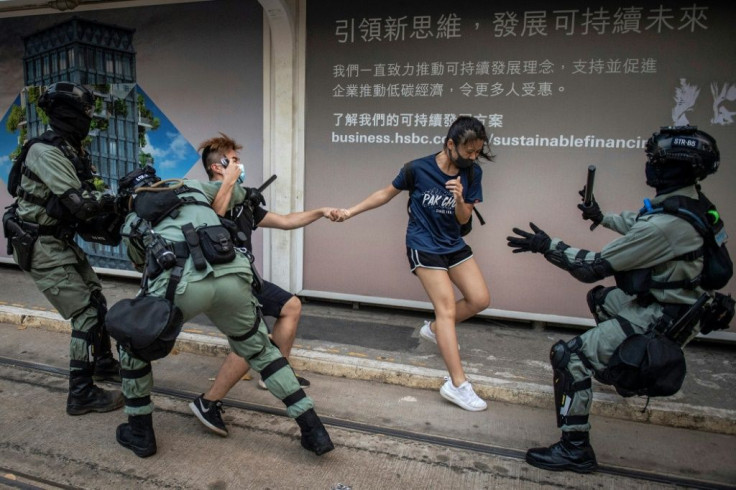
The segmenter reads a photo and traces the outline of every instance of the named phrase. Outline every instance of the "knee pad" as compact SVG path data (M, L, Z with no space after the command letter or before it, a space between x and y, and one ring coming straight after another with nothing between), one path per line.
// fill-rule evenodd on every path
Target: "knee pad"
M572 353L567 343L561 340L560 340L552 346L550 353L550 362L554 370L562 369L566 367L569 362L571 354Z
M611 291L615 289L614 287L606 287L599 285L588 291L586 298L589 309L597 323L603 322L606 318L601 316L602 308L606 300L606 298Z
M580 337L574 337L570 342L559 341L552 346L550 353L550 359L553 370L553 383L556 414L558 427L572 423L587 423L587 416L581 417L568 417L568 413L576 392L590 388L591 382L589 378L576 383L568 367L572 354L577 352L582 343Z

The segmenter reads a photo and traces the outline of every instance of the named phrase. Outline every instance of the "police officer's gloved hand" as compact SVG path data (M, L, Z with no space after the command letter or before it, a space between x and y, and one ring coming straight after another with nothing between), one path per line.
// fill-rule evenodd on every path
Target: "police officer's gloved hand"
M265 206L265 200L263 196L260 191L256 188L244 188L246 192L245 200L249 202L254 208L260 206Z
M115 213L122 216L126 216L130 210L130 193L120 193L115 198Z
M508 246L514 248L513 253L529 252L540 253L544 253L549 250L551 239L548 235L534 224L530 222L529 224L533 232L531 233L517 228L513 228L513 232L520 236L507 236Z
M115 197L109 194L105 194L101 196L99 201L100 205L100 211L105 212L111 213L115 212Z
M602 222L604 216L594 196L592 196L592 200L589 206L587 206L583 203L578 204L578 209L582 210L582 218L585 220L590 220L593 222L590 227L590 230L592 230ZM578 191L582 198L585 194L585 189Z

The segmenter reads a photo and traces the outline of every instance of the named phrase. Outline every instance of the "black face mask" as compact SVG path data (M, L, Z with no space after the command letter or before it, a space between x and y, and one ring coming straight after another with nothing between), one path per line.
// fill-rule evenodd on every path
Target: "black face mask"
M456 166L460 169L465 169L471 167L476 161L471 159L462 157L459 152L457 146L455 146L455 151L457 154L457 158L452 158L452 151L449 152L450 158Z
M668 193L680 188L696 184L696 178L690 165L686 163L673 162L673 163L655 165L647 161L645 168L646 181L647 185L656 189L658 195Z
M87 114L73 108L62 105L57 105L49 115L50 123L53 130L62 136L77 148L80 148L82 140L88 135L91 119Z

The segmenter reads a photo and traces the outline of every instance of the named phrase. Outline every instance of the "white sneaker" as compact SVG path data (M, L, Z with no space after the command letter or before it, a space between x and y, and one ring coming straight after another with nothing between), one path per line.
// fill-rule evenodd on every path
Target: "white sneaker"
M420 329L419 333L420 337L433 343L437 344L436 335L432 331L430 326L432 322L428 321L424 321L424 323Z
M476 395L469 381L467 380L458 387L454 386L450 377L445 377L446 381L440 390L440 395L447 400L452 402L464 409L470 411L481 411L487 408L486 402Z
M431 321L424 321L424 323L420 329L419 333L420 337L435 344L437 344L436 336L434 332L432 332L431 327ZM458 344L458 350L460 350L460 346Z
M266 390L268 389L265 383L262 378L259 378L258 381L258 387L264 390Z

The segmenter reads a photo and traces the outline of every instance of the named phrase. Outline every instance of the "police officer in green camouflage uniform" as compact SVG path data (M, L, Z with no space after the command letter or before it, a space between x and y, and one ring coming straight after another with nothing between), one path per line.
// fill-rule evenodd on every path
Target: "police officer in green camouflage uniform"
M682 315L704 292L697 282L703 267L703 256L691 253L703 247L703 240L697 231L686 221L670 214L645 214L646 208L639 213L603 214L594 199L591 205L579 205L585 219L593 220L592 230L598 223L623 235L608 244L598 253L569 246L557 238L551 238L531 222L531 233L514 227L515 236L507 237L508 243L514 253L527 251L543 254L548 261L568 272L579 281L591 283L615 274L617 287L596 286L588 294L588 303L597 325L593 328L567 342L561 340L552 346L550 357L554 373L554 386L557 423L562 432L561 440L552 446L529 449L525 458L530 465L549 470L569 470L586 473L597 469L597 461L589 439L589 416L592 399L591 378L603 373L615 349L630 335L645 332L665 315L675 318ZM719 153L714 138L694 127L663 128L648 140L646 148L646 170L647 184L656 189L656 198L644 201L647 207L655 207L671 196L685 196L697 200L700 188L698 182L716 171L719 163ZM650 289L639 283L643 269L655 283Z
M220 225L220 219L210 206L219 189L219 183L186 180L175 182L159 180L151 166L130 173L120 181L120 192L133 194L131 212L126 218L123 233L129 256L136 267L147 274L147 294L160 297L174 296L173 301L182 310L184 322L203 312L227 337L232 351L245 358L253 369L260 372L270 392L285 403L288 416L296 419L302 433L301 442L303 447L320 455L334 448L327 432L314 410L313 400L304 393L287 361L269 340L266 325L257 311L257 302L252 290L253 274L248 258L239 252L228 262L211 264L210 259L201 261L203 233L195 233L201 239L198 246L192 234L192 228L199 230L206 226ZM126 414L130 415L127 422L118 427L116 437L119 443L141 457L151 456L157 450L151 415L154 407L150 395L153 382L150 363L138 358L121 346L120 351ZM180 205L171 213L151 211L172 207L156 204L166 199L164 190L175 191L178 198L190 201ZM177 265L172 268L170 264L161 267L161 252L153 243L163 244L177 256ZM244 189L235 186L228 209L245 200ZM173 272L179 280L168 292Z
M13 249L14 258L30 275L38 288L65 319L71 319L72 335L70 346L70 386L66 410L69 415L78 415L90 412L104 412L123 407L121 391L107 391L96 386L92 380L119 380L119 363L112 357L110 339L105 329L106 300L101 291L101 285L85 254L73 240L76 232L93 223L102 215L109 216L114 206L113 196L102 196L94 189L91 163L81 141L88 135L94 101L92 93L83 86L67 82L59 82L48 87L37 103L49 117L51 130L44 134L45 139L29 145L22 168L20 186L12 193L17 196L15 215L11 209L3 219L12 221L27 236L35 238L25 250Z

